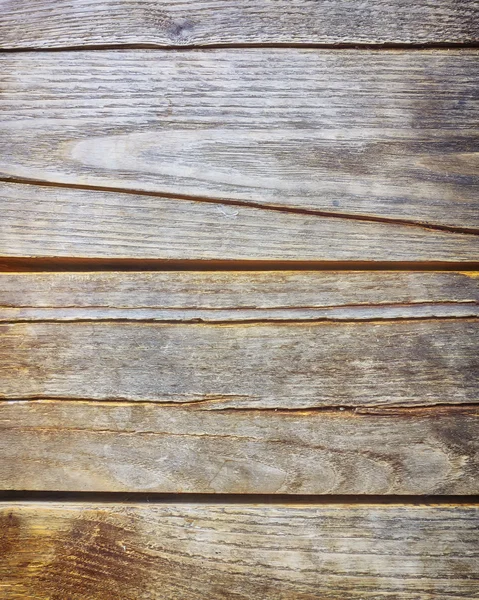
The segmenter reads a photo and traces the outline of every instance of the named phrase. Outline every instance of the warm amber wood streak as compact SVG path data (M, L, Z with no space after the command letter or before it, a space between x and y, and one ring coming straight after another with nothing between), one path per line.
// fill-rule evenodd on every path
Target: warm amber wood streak
M281 505L277 506L166 504L161 505L49 504L34 503L28 504L2 503L0 541L3 556L0 565L0 593L9 600L42 600L46 598L76 600L205 600L362 600L366 598L404 600L443 600L476 598L479 592L477 530L479 523L479 509L473 505L423 506Z
M478 230L478 127L477 80L479 69L478 50L394 51L263 49L163 52L143 50L118 51L6 53L0 56L1 102L0 175L11 178L142 191L218 201L218 205L200 205L157 198L50 191L50 202L57 205L57 216L49 209L46 190L5 190L6 214L15 209L15 194L24 207L29 196L30 218L44 224L44 237L55 236L55 223L63 218L71 224L63 235L72 235L78 251L95 236L95 220L109 223L110 233L119 245L116 256L129 255L137 249L154 256L152 233L165 209L165 223L177 206L176 219L194 245L222 229L251 230L241 206L221 206L222 201L320 211L336 214L400 220ZM256 224L256 239L271 237L277 248L289 247L301 260L303 252L288 237L275 240L278 219L289 219L299 244L307 236L305 223L310 223L320 246L329 241L340 255L335 237L341 236L348 260L367 260L362 249L368 237L373 248L388 246L389 256L382 252L380 260L392 260L403 253L406 242L412 249L401 259L411 261L413 252L434 260L441 251L451 259L478 260L476 242L416 227L406 230L389 225L373 229L371 223L328 219L326 229L318 230L310 217L255 210L247 213ZM221 232L214 257L230 255L230 246ZM24 222L12 220L21 241ZM252 249L255 237L248 236L244 241Z
M419 0L413 3L403 0L376 0L372 2L357 0L217 0L196 0L192 2L177 0L47 0L1 0L0 5L0 48L87 46L106 44L151 44L161 46L180 45L242 44L363 43L467 43L479 41L479 12L477 3L473 0Z
M0 183L0 205L2 212L0 227L0 257L99 259L201 260L207 262L216 260L309 262L336 261L367 261L371 265L384 260L393 263L438 261L442 264L479 260L479 236L427 229L420 226L362 221L343 218L284 212L249 206L229 206L225 204L172 199L152 196Z
M229 323L224 324L119 322L41 322L4 324L0 326L0 396L4 398L64 398L145 400L155 402L203 402L212 407L290 408L332 406L425 405L475 402L477 398L478 356L478 319L473 319L389 320L303 323L299 322L274 323L267 320L257 323Z
M362 413L351 411L272 411L250 410L208 411L196 406L162 406L150 403L78 402L56 401L0 402L0 488L12 490L154 492L177 493L342 494L479 494L478 471L479 408L377 409Z

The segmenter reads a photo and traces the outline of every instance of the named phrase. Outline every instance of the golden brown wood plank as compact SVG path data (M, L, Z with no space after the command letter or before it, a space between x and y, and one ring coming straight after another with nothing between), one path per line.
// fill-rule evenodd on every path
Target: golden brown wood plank
M0 401L0 489L11 490L151 492L180 493L340 494L478 494L477 471L479 467L479 408L458 407L419 409L370 409L360 413L349 410L311 411L226 410L206 411L196 406L162 406L153 403L77 402L56 401Z
M0 273L0 321L18 322L22 321L135 320L227 322L269 320L355 320L438 317L466 317L479 316L479 278L476 272L379 272L277 271L267 272L216 271L210 272L175 271L171 272L82 272Z
M150 505L32 503L28 504L2 503L0 541L4 552L0 567L0 593L10 600L57 598L73 600L204 600L249 600L253 599L276 600L362 600L366 598L404 600L427 599L443 600L476 598L479 591L477 534L479 511L475 505L425 506L279 505L275 506L170 504Z
M363 260L364 238L373 238L375 248L389 244L389 257L402 254L407 236L411 254L426 254L431 246L431 260L437 257L437 246L460 259L477 251L471 236L453 234L455 230L478 233L478 111L476 82L479 71L478 50L392 51L260 49L185 52L127 51L5 53L0 56L1 96L0 174L5 178L38 180L69 185L94 186L177 196L177 200L145 197L30 188L26 191L4 188L5 215L28 196L32 204L30 218L44 223L47 238L49 222L63 218L84 231L83 245L74 237L79 255L86 254L88 240L95 241L93 218L107 220L124 256L151 255L151 218L157 227L163 209L166 223L177 206L177 218L195 245L202 238L198 219L207 239L217 227L243 229L246 215L257 223L257 236L270 237L269 222L275 235L280 220L288 217L301 231L309 222L320 245L344 235L346 248L357 240L356 260ZM312 211L329 224L319 232L312 215L275 213L267 207ZM452 228L453 232L426 231L418 225ZM60 209L57 218L50 214L48 200ZM406 231L395 222L417 224ZM21 222L9 221L21 236ZM188 203L180 197L193 197L199 204ZM139 211L136 221L130 215L136 207ZM327 216L343 216L347 223ZM394 221L389 226L372 221ZM455 249L448 251L448 238ZM227 201L240 206L222 206ZM243 242L251 246L250 235ZM127 232L133 236L129 246Z
M189 2L174 0L77 0L73 2L65 0L3 0L0 4L0 48L90 46L110 44L147 44L161 47L222 44L395 43L469 43L479 41L479 11L475 0L422 0L412 3L402 0L378 0L366 3L359 0L276 0L272 3L265 0L212 0Z
M99 259L182 261L267 261L337 263L361 261L368 266L386 261L390 264L401 262L425 264L432 261L441 265L452 263L455 267L464 262L473 263L479 259L479 236L395 223L385 223L280 211L248 206L229 206L221 203L199 202L152 196L0 183L0 206L2 210L0 225L0 257Z
M201 402L212 408L295 408L337 406L406 406L477 402L479 345L477 318L447 319L362 320L275 323L266 319L253 323L70 322L7 323L0 325L0 398L74 398L178 403Z

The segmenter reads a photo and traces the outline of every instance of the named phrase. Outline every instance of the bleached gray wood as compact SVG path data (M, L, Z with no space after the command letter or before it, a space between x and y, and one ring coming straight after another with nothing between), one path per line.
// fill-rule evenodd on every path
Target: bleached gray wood
M78 52L30 52L0 54L1 92L0 176L10 178L135 190L221 202L227 200L248 205L305 209L327 214L402 221L458 228L477 233L479 218L477 187L478 124L477 78L479 74L478 50L386 51L263 49L164 52L141 50ZM139 229L147 245L153 205L160 211L165 200L119 196L79 195L90 207L74 213L68 199L55 219L46 208L43 221L70 218L73 227L86 213L109 222L113 236L123 226L132 232L132 245L139 246L135 234ZM198 208L210 212L213 223L201 223L207 237L216 223L241 225L243 207L202 205ZM336 220L326 234L330 243L342 225L360 240L372 236L371 224L352 221L344 225ZM394 227L382 228L372 237L389 245L390 255L395 252ZM184 200L169 205L179 207L186 230L195 219ZM135 222L118 214L119 206L140 211ZM291 214L275 215L257 210L254 218L293 218ZM257 223L258 236L269 237L268 226L263 219ZM32 204L46 193L34 188L29 191ZM428 233L416 227L410 229L411 236ZM57 204L67 190L54 191ZM354 243L350 236L344 246ZM32 220L42 221L39 213Z
M479 316L479 280L475 272L397 272L391 271L371 272L283 271L261 272L175 272L0 273L0 321L150 320L188 322L200 321L223 322L270 320L350 320L443 317L464 317Z
M367 2L356 0L233 0L197 0L193 2L174 0L44 0L1 0L0 5L0 48L38 48L100 45L105 44L147 44L161 47L221 44L398 43L471 43L479 40L477 3L472 0L419 0L413 3L403 0L378 0Z
M0 489L82 491L192 493L333 494L474 494L479 492L477 473L479 466L479 408L385 409L361 413L350 411L225 410L205 411L200 407L166 406L150 403L60 401L18 401L0 402Z
M266 320L254 323L233 323L67 322L8 323L0 325L0 398L52 398L142 401L157 403L202 403L203 408L299 408L336 406L404 406L471 403L477 401L478 381L479 340L477 319L441 319L435 318L336 322L332 321L276 323Z
M375 262L451 262L474 261L479 258L479 236L395 223L384 223L272 210L248 206L229 206L219 203L199 202L150 196L26 185L0 183L0 258L28 257L121 259L278 261L293 262L303 261L326 262L363 261L367 264Z

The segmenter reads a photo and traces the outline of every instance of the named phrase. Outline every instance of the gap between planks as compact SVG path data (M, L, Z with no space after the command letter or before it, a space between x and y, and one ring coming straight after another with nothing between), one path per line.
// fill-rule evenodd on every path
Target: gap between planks
M479 43L473 42L394 43L390 42L378 43L363 43L359 42L349 43L276 43L250 43L190 44L176 45L172 44L164 45L152 43L137 43L70 45L51 47L38 46L0 49L0 53L29 53L40 52L44 53L119 50L150 50L184 52L224 50L267 49L287 50L291 49L326 50L348 50L390 52L399 51L445 50L450 49L479 49Z
M479 495L425 495L421 496L413 495L349 495L345 494L325 495L305 494L301 495L289 494L222 494L214 493L206 494L184 493L126 492L98 492L80 491L66 492L58 491L0 490L0 502L26 503L31 502L48 504L54 502L71 503L122 504L185 504L224 505L289 505L293 506L310 505L314 506L341 505L363 505L370 506L379 505L402 506L474 506L479 505Z
M97 258L44 257L0 257L0 273L80 272L117 271L121 272L174 271L279 271L361 271L436 272L447 272L456 271L474 273L479 271L479 261L298 261L276 260L222 260L194 259L174 260L165 259Z

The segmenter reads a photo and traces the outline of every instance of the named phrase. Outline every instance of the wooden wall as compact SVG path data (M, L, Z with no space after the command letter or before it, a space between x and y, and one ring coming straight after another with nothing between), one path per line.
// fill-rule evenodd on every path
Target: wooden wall
M479 165L479 4L474 0L274 0L0 0L0 600L470 600L479 597L479 420Z

